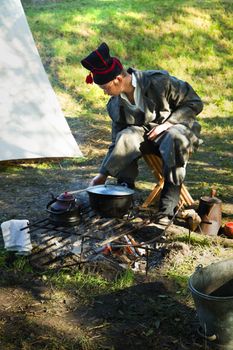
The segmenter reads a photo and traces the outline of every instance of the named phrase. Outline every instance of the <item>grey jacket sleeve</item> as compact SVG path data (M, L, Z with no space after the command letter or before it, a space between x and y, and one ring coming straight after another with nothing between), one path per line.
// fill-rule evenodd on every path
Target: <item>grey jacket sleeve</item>
M166 90L166 97L169 104L171 108L172 112L168 120L173 124L179 123L187 126L191 128L196 117L203 109L203 104L200 98L193 89L188 83L178 79L174 77L170 77Z

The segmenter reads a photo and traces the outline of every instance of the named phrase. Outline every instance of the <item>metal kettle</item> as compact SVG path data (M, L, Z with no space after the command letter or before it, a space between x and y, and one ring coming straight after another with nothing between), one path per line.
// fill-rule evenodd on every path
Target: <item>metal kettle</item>
M65 225L75 224L79 222L81 218L81 205L77 200L72 194L68 192L64 192L58 196L53 198L47 205L46 209L49 214L49 218L51 222L58 225L62 225L67 226Z
M222 218L222 201L218 198L216 196L216 190L212 188L210 196L204 196L200 198L199 205L197 211L202 220L200 224L200 232L205 234L208 235L217 235L221 226Z
M50 203L50 210L54 212L62 212L71 210L74 206L75 208L76 200L74 196L68 192L65 192L56 197L53 196L53 198L51 202Z

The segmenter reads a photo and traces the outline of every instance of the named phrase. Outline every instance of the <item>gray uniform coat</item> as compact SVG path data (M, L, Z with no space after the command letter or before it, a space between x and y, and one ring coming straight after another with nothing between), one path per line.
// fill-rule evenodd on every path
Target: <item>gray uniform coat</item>
M133 179L137 174L136 160L141 156L141 145L145 140L145 134L155 125L168 121L174 125L165 132L154 141L154 145L158 148L163 159L164 167L164 176L170 181L177 184L183 181L185 174L185 165L187 162L189 153L199 145L199 138L200 126L195 117L203 110L203 104L200 98L189 84L172 76L167 72L158 70L142 71L134 70L130 68L127 72L134 73L141 90L143 106L143 111L132 112L128 107L127 102L119 96L111 97L107 105L107 109L112 122L112 141L107 154L103 161L100 169L100 173L117 177L126 170L127 176Z

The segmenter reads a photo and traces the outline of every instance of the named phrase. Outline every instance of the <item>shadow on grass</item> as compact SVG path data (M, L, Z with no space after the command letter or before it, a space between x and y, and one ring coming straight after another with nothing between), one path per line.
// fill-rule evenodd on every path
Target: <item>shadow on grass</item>
M200 349L202 342L196 335L197 322L194 309L188 307L175 299L162 282L149 282L143 283L115 292L97 296L92 304L79 308L76 313L76 318L81 319L89 327L96 329L96 333L101 333L105 340L106 344L111 345L114 350L120 350L127 349L131 350L158 349L181 349L182 345L190 349ZM85 317L79 316L86 310ZM99 330L98 326L103 327Z
M77 284L76 303L72 307L68 305L68 312L62 313L57 302L56 308L49 306L49 300L43 299L35 293L35 288L33 279L24 284L19 284L16 277L14 283L20 288L15 296L16 305L11 305L10 309L1 311L0 316L4 323L0 331L1 339L5 349L27 349L68 350L91 350L104 349L121 350L168 349L172 350L187 349L200 350L204 345L204 340L197 335L198 322L194 308L187 307L187 297L183 303L175 297L176 290L172 282L168 285L166 280L166 285L162 282L154 282L142 281L137 285L114 292L105 293L86 299L84 305L79 297L79 290ZM31 293L35 296L28 303L22 303L18 306L18 297L24 297L29 294L23 294L22 290L27 293ZM92 286L85 285L83 289L87 290ZM205 350L211 349L205 343ZM11 281L10 288L15 285ZM211 350L215 349L212 345Z

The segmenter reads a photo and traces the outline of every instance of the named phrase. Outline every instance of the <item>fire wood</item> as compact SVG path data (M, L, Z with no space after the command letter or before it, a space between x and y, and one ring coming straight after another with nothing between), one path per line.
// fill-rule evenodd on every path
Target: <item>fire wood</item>
M126 235L130 234L134 232L145 225L145 222L143 222L138 224L134 227L130 228L131 229L121 231L119 234L115 235L114 235L110 237L98 244L99 247L103 246L116 240L124 236L125 235Z

